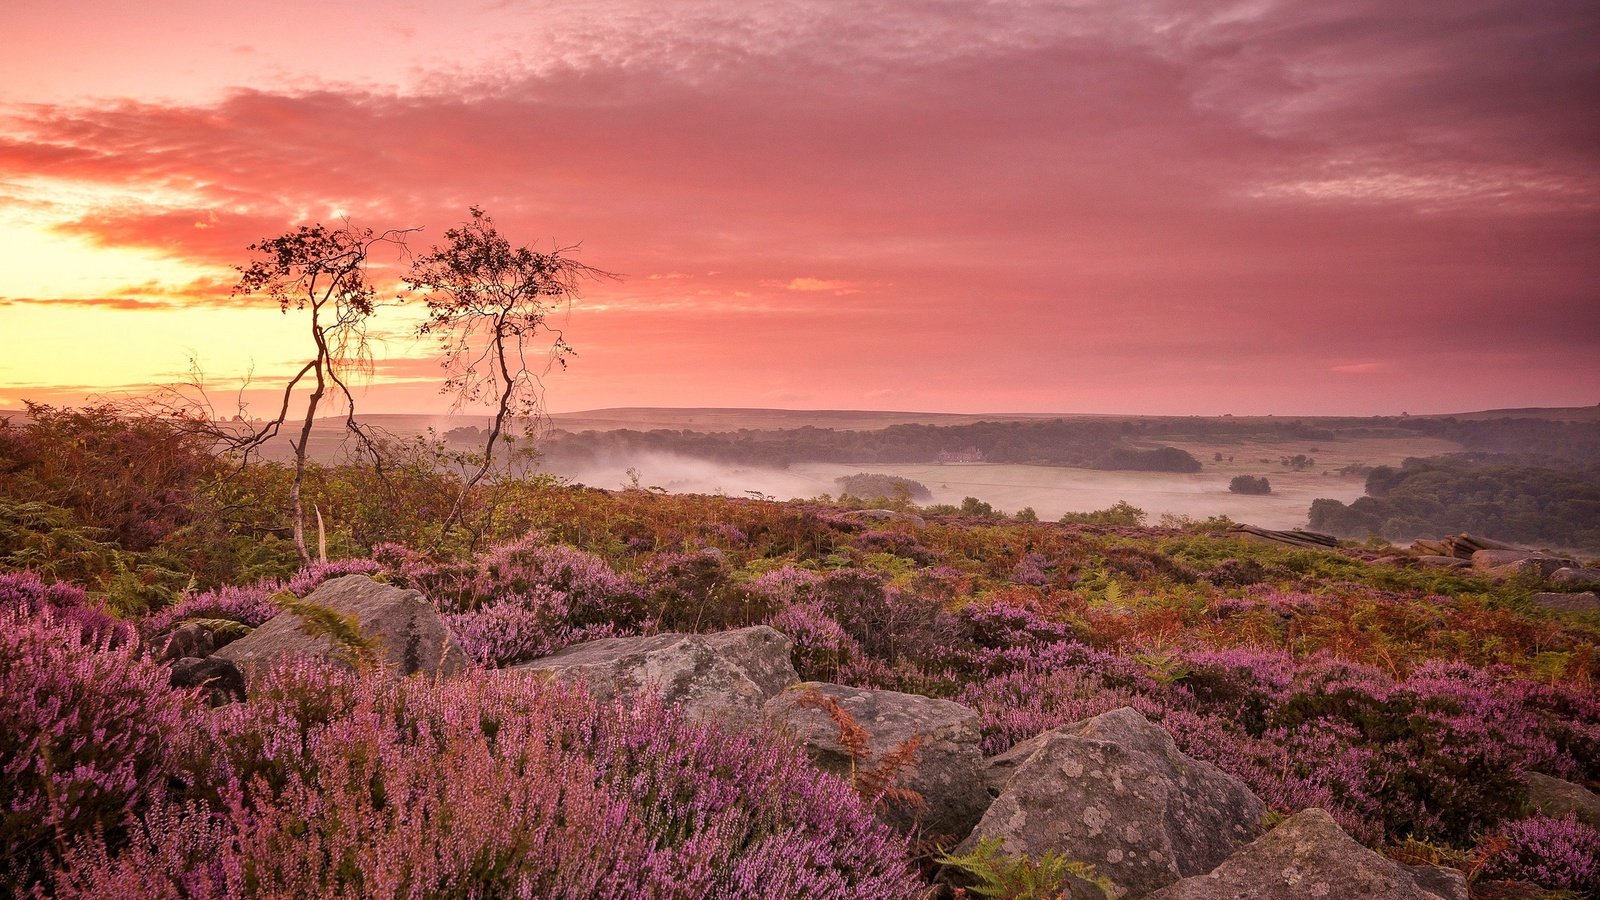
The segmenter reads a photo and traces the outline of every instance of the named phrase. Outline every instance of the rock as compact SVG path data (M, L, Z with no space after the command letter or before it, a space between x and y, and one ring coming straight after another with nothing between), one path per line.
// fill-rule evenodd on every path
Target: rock
M364 575L352 574L326 581L304 600L356 619L361 635L376 642L393 674L449 675L460 671L467 666L467 659L448 632L434 607L418 592L379 583ZM348 665L347 654L326 636L312 636L302 631L303 619L287 611L262 624L251 633L216 652L216 656L237 664L247 676L277 659L289 656L312 657Z
M1570 587L1600 587L1600 569L1569 566L1558 569L1550 575L1548 579L1551 585Z
M1323 810L1308 808L1229 857L1208 874L1191 876L1148 895L1144 900L1301 900L1307 898L1382 900L1468 900L1466 879L1456 871L1429 866L1409 866L1384 858L1351 839Z
M1445 568L1469 568L1471 564L1470 560L1449 556L1425 555L1417 558L1417 563L1421 565Z
M234 663L216 656L204 658L187 657L177 660L170 669L169 684L175 688L205 687L209 704L214 707L245 700L246 691L244 675Z
M1563 612L1600 612L1600 596L1591 590L1587 592L1571 593L1541 592L1532 594L1530 598L1531 602L1546 609Z
M861 524L870 523L905 522L917 528L925 527L926 521L920 516L910 513L886 509L862 509L843 513L840 518Z
M1561 818L1571 814L1590 825L1600 829L1600 796L1582 786L1556 778L1536 773L1529 773L1524 777L1528 788L1530 806L1539 814L1553 818Z
M869 734L871 755L863 764L870 770L884 754L894 751L915 735L920 737L913 770L894 784L917 791L926 803L921 811L887 801L880 809L880 817L905 831L918 827L922 836L967 836L992 800L983 785L981 739L977 714L972 709L950 701L891 691L861 689L830 684L806 683L786 690L768 702L764 711L771 722L802 741L814 762L822 768L848 777L852 767L850 754L840 742L838 729L823 710L797 705L808 688L834 700Z
M1139 896L1188 876L1204 874L1222 862L1237 846L1259 835L1266 808L1246 786L1209 763L1182 755L1167 732L1126 707L1035 737L990 760L984 773L987 786L997 797L960 850L969 851L981 837L1003 837L1005 852L1037 856L1052 850L1090 865L1116 885L1119 896Z
M1486 549L1473 552L1471 560L1473 568L1498 574L1537 573L1541 576L1547 577L1562 568L1575 565L1574 561L1533 551Z
M204 658L210 656L216 649L214 637L211 630L202 625L190 623L177 628L164 637L156 639L161 649L158 656L159 661L169 662L186 658Z
M759 723L766 700L799 681L791 661L792 645L788 637L765 625L706 635L669 633L643 637L608 638L574 645L549 656L512 668L513 672L542 673L565 682L582 684L600 699L635 693L653 682L668 703L680 706L690 717L714 722Z

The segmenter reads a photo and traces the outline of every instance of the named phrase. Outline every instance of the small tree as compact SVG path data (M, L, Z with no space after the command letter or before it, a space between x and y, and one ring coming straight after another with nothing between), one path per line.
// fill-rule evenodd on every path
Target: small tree
M543 410L543 376L555 366L564 367L573 349L548 319L557 306L575 299L584 280L615 277L570 258L575 247L557 247L546 253L511 245L481 208L470 207L471 220L445 232L446 243L415 260L405 282L411 289L423 292L429 315L418 333L438 337L448 378L440 392L455 395L455 409L468 404L493 403L494 414L475 468L466 478L443 528L444 533L461 520L466 496L490 471L498 445L509 442L508 425L515 419L531 420ZM530 352L543 355L543 363L530 363Z
M346 427L362 449L376 454L376 444L355 419L355 402L345 377L350 371L370 367L371 359L365 325L374 312L376 293L367 276L368 255L375 246L386 243L403 245L404 231L390 230L376 236L373 231L348 225L333 229L320 224L302 227L248 247L259 257L247 266L238 267L241 276L233 294L265 294L278 302L285 315L292 309L309 310L313 355L286 384L279 412L258 428L246 428L234 444L247 454L274 438L288 419L294 391L309 381L311 387L297 436L289 436L294 455L294 473L290 491L294 543L303 563L311 561L304 536L303 481L314 420L331 384L341 392L346 404Z

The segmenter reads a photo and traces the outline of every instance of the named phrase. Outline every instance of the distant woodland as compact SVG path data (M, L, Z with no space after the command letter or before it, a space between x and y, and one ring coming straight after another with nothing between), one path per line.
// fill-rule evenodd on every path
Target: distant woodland
M1600 550L1600 463L1576 463L1545 457L1457 454L1425 459L1409 458L1399 467L1378 466L1367 476L1367 495L1348 504L1323 498L1312 502L1309 525L1314 529L1352 538L1375 534L1395 541L1438 536L1463 531L1526 544Z

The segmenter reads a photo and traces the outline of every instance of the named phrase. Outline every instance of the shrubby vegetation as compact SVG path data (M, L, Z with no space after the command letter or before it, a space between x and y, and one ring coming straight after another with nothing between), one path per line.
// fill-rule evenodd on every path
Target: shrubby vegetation
M1243 494L1264 495L1272 492L1269 480L1263 476L1238 475L1230 481L1229 488L1230 492Z
M1409 458L1399 467L1378 466L1367 475L1367 495L1348 504L1322 498L1313 502L1310 513L1311 527L1340 535L1358 537L1373 534L1396 541L1466 531L1507 541L1571 548L1600 549L1600 464L1560 468L1516 462L1503 462L1494 457L1459 455L1425 459Z
M0 541L0 787L6 888L34 885L61 896L479 895L916 897L947 847L914 845L881 827L848 781L810 769L794 748L764 732L729 733L686 722L658 704L614 705L497 670L591 637L772 624L793 638L801 677L957 699L979 711L985 749L995 753L1050 728L1126 705L1163 724L1183 750L1241 778L1279 814L1324 807L1356 838L1403 859L1428 851L1475 874L1580 891L1600 889L1600 836L1577 821L1528 817L1520 775L1531 770L1590 785L1600 780L1599 621L1530 606L1527 585L1494 583L1469 574L1368 565L1359 549L1322 552L1244 541L1197 528L1142 528L1143 512L1124 503L1066 524L1002 518L980 501L911 520L871 521L833 505L573 488L541 480L483 483L467 491L461 526L440 528L462 483L419 458L377 477L367 466L308 466L305 493L328 520L331 563L303 567L281 524L290 479L282 465L221 466L145 421L40 409L34 421L0 430ZM360 571L425 592L478 666L458 678L396 682L305 664L280 668L244 702L207 712L196 694L170 689L141 643L195 617L254 626L331 575ZM1021 884L1056 877L1072 860L1004 861L979 855L965 862ZM68 464L110 480L111 498L77 491ZM65 460L40 451L45 436L65 442Z

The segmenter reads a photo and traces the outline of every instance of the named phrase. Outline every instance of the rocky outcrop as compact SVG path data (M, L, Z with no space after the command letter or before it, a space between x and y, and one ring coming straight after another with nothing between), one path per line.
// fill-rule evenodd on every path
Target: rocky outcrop
M1282 544L1303 549L1338 549L1339 539L1331 535L1298 529L1290 530L1271 530L1243 524L1231 526L1227 533L1228 537L1239 537L1258 541Z
M169 675L169 684L176 688L203 688L208 704L215 707L245 700L246 693L245 679L240 669L233 662L214 656L205 658L185 657L173 662Z
M764 711L773 725L802 741L813 761L825 770L848 776L853 762L850 752L840 740L840 731L825 711L805 704L808 691L832 700L866 732L871 756L853 763L870 771L888 754L917 738L914 767L894 784L919 793L924 805L920 808L889 802L879 808L881 817L903 830L917 829L921 835L962 837L970 832L992 800L983 786L979 723L976 712L960 704L918 695L807 682L789 689L770 700Z
M1228 857L1208 874L1190 876L1148 895L1145 900L1303 900L1307 898L1382 900L1468 900L1466 879L1452 870L1428 866L1409 866L1384 858L1351 839L1322 809L1308 809L1286 820L1276 828Z
M642 637L610 638L578 644L510 670L583 685L601 700L634 693L653 685L666 702L680 706L692 719L750 724L759 723L766 700L799 681L791 660L792 645L787 637L766 625L706 635L670 633Z
M1529 552L1512 544L1464 533L1437 540L1418 539L1412 543L1411 549L1421 554L1457 558L1470 561L1474 553L1485 549Z
M305 602L355 619L361 636L374 642L391 674L449 675L463 670L468 662L433 607L419 592L379 583L365 575L353 574L326 581L305 598ZM249 679L252 673L276 660L295 656L317 658L348 665L348 651L323 634L308 633L307 623L295 613L285 612L262 624L251 633L217 651L216 656L238 665Z
M1007 853L1037 856L1051 850L1091 865L1116 885L1119 896L1139 896L1192 875L1208 873L1241 844L1259 835L1266 806L1244 785L1205 761L1194 760L1179 752L1169 734L1127 707L1035 737L990 760L984 776L995 799L961 849L970 850L982 837L1001 837Z
M1556 778L1536 773L1529 773L1525 777L1531 807L1539 814L1553 818L1561 818L1570 814L1593 827L1600 828L1600 796L1582 786Z
M1566 612L1600 612L1600 596L1592 591L1573 593L1539 592L1531 595L1530 600L1535 605L1555 611Z

